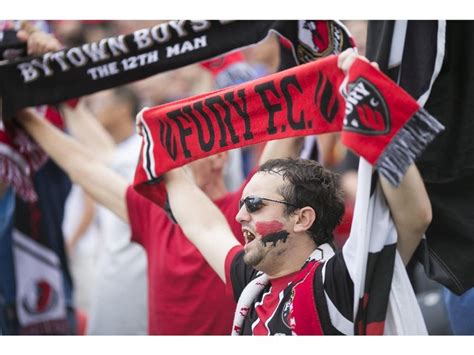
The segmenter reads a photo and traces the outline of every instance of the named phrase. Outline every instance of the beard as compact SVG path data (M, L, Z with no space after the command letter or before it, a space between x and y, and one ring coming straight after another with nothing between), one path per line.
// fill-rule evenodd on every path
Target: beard
M245 250L245 253L243 259L246 264L250 266L255 267L263 260L266 254L264 244L260 242L259 243L255 243L249 250Z

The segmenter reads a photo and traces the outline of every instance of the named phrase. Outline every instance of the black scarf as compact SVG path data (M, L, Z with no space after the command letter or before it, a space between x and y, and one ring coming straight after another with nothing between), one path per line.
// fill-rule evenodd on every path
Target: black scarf
M0 90L3 101L3 117L9 117L19 108L57 103L73 98L129 83L159 73L178 68L215 57L233 50L264 40L270 31L280 34L292 48L295 64L301 64L329 54L340 52L344 48L352 46L353 42L343 26L336 21L199 21L180 20L161 24L150 28L138 30L130 34L103 39L99 41L44 54L38 57L22 59L0 66ZM332 38L329 42L325 38Z

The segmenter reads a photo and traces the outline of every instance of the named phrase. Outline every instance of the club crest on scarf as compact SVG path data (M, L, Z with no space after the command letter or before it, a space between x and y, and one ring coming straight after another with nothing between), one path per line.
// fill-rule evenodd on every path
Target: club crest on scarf
M300 20L298 23L298 35L297 56L300 63L304 63L333 54L340 53L343 49L344 39L342 30L332 21L320 21Z
M28 292L29 297L24 297L22 301L22 306L26 312L32 315L36 314L43 313L51 309L57 304L58 300L58 292L52 287L50 283L43 279L35 281L37 282L30 286L34 289L30 292Z
M343 92L346 99L346 116L343 122L345 130L368 135L383 135L389 133L391 129L389 111L386 102L381 94L372 83L362 77L360 77L349 85L348 92Z

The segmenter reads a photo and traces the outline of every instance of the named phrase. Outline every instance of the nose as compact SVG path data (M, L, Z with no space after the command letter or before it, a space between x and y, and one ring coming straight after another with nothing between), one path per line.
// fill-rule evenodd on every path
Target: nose
M245 206L246 205L243 205L238 212L235 218L238 223L242 224L249 221L250 219L250 212L249 214Z

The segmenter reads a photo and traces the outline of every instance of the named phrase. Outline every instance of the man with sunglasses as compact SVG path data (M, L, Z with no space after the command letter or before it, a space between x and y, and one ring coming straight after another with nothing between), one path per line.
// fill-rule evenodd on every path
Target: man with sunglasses
M284 335L353 334L353 283L351 277L351 258L345 257L353 251L344 249L336 254L331 246L333 231L341 219L344 209L343 199L337 176L314 161L299 159L278 159L268 161L260 167L243 190L236 219L241 225L246 242L244 248L237 242L222 214L193 183L185 169L174 169L164 176L171 208L175 217L187 237L193 242L226 285L238 303L233 326L232 333L246 335ZM431 220L431 206L422 180L416 167L413 163L408 169L399 187L395 188L381 176L380 181L398 233L398 250L405 265L411 257ZM356 57L354 53L340 57L339 67L346 71ZM200 206L190 213L188 206Z

